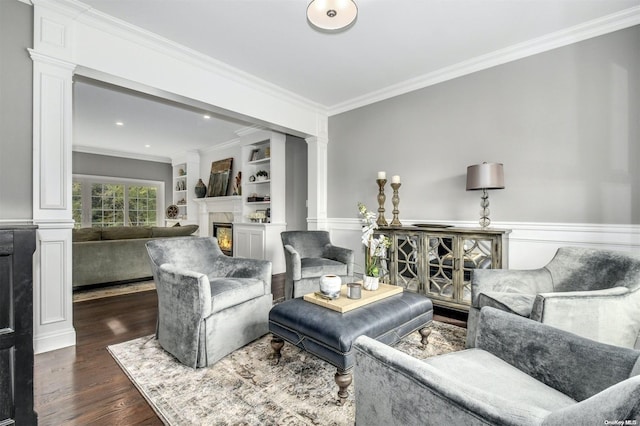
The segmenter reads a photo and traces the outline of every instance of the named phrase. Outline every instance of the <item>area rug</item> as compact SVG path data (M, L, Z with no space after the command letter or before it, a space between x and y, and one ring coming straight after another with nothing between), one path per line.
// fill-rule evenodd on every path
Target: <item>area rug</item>
M91 289L74 291L73 296L73 302L79 302L120 295L146 291L155 290L155 285L154 281L145 281L143 282L138 282L111 286Z
M181 364L161 348L153 335L107 347L110 353L153 408L164 423L172 425L353 425L355 417L353 393L356 381L349 388L349 396L344 406L337 406L337 386L334 381L335 367L287 343L282 350L282 360L275 366L271 359L270 335L266 335L229 355L211 367L194 370ZM427 349L420 349L420 335L414 332L397 344L396 348L420 359L463 349L466 329L435 321Z

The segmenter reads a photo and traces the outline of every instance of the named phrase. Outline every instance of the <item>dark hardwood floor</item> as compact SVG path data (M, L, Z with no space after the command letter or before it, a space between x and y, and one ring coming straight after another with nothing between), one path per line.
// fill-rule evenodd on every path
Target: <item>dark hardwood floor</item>
M157 298L155 290L73 303L74 325L77 335L77 346L36 355L34 373L35 407L40 425L162 425L161 421L107 351L107 346L155 333L157 312ZM435 320L466 327L466 314L436 308L434 314ZM284 297L284 276L274 276L273 285L274 301Z
M157 298L155 290L74 303L74 325L77 335L77 346L36 355L34 373L35 407L40 425L162 425L161 421L107 351L106 346L154 333L157 314Z

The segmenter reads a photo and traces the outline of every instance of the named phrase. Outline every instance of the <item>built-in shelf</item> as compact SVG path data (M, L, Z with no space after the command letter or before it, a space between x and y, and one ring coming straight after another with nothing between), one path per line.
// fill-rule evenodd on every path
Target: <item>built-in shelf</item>
M195 196L194 189L198 180L197 176L199 169L199 154L195 152L188 152L183 155L172 160L173 179L172 198L172 203L179 208L177 217L173 218L165 217L165 225L170 226L176 223L197 223L196 207L193 202Z
M271 159L272 158L268 157L266 158L260 159L248 162L249 165L256 165L260 164L269 163Z

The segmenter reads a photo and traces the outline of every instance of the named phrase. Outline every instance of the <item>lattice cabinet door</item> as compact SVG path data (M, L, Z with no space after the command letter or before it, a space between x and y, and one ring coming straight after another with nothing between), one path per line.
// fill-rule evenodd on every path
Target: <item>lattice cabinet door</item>
M459 277L458 293L455 298L460 302L470 306L471 300L471 278L474 269L488 269L500 267L499 261L500 257L496 255L496 251L499 241L495 237L477 236L465 236L460 237L459 252L458 259L462 259L457 266Z
M392 237L392 253L390 273L394 280L393 284L401 286L407 290L415 292L424 292L424 283L422 279L425 275L422 273L423 265L420 254L422 242L419 234L413 233L395 232Z
M424 252L427 267L425 271L426 281L426 294L435 299L452 302L456 301L458 297L458 293L456 289L456 264L458 239L455 235L445 234L430 234L428 233L423 236L425 243L426 250Z

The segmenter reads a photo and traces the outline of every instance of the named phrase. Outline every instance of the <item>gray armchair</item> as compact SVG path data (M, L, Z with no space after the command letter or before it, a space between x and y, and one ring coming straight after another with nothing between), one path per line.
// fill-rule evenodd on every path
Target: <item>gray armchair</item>
M474 270L471 285L471 306L468 319L467 347L473 346L480 309L486 305L538 321L604 343L633 348L640 348L640 260L639 253L622 252L574 247L564 247L558 249L553 259L545 267L534 270Z
M231 352L268 333L268 313L272 306L271 282L272 274L272 262L228 257L221 252L215 237L188 237L155 240L146 243L158 295L158 312L157 337L162 347L184 364L193 368L211 365Z
M285 299L297 298L305 294L319 290L319 279L322 275L329 274L339 275L344 281L353 279L354 255L352 250L332 245L328 231L287 231L280 233L283 244L286 264Z
M569 425L638 424L640 417L640 351L599 343L547 325L488 307L481 310L475 348L419 360L365 336L355 340L356 356L354 371L356 418L357 425Z

